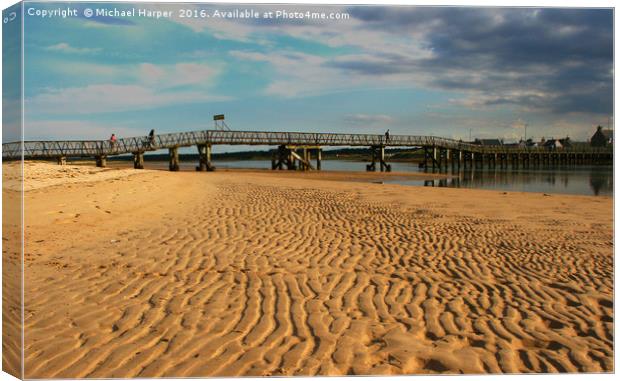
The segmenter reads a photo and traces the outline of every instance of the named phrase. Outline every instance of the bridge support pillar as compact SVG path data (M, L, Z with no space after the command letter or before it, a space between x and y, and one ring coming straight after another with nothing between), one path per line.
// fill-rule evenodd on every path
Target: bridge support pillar
M289 148L284 145L280 145L277 150L273 152L272 159L272 170L276 170L274 169L283 170L285 166L287 170L292 170L296 169L295 160L295 154L292 149Z
M212 166L211 157L212 150L211 145L200 144L197 147L199 155L199 164L196 168L197 171L214 171L216 167Z
M496 167L497 157L498 156L497 153L492 153L494 154L490 154L489 157L488 166L490 170L490 168L494 168Z
M278 162L277 151L273 149L272 154L271 165L271 169L274 170L278 169Z
M513 154L512 157L513 165L513 169L518 169L519 167L520 162L519 158L519 154Z
M299 165L300 170L306 171L311 169L310 164L311 156L311 152L308 148L303 148L302 153L302 159L304 160L300 160Z
M107 163L107 157L104 155L100 155L102 156L96 156L96 166L99 167L106 167Z
M296 170L297 168L295 161L295 153L293 149L291 149L285 148L287 169L290 170Z
M371 156L371 163L366 166L367 171L376 171L376 165L377 161L379 162L380 172L391 172L391 165L386 163L385 158L385 146L370 146Z
M134 152L133 155L134 169L144 169L144 152Z
M522 164L523 168L529 168L530 164L530 157L529 153L524 153L522 157Z
M301 155L296 152L296 147L288 147L290 153L290 157L291 169L295 169L299 168L299 170L306 171L314 169L311 162L312 158L311 153L313 147L301 147Z
M380 151L380 157L381 171L390 172L391 172L391 165L386 163L385 158L385 147L383 146L381 146Z
M366 170L369 171L376 171L376 153L375 148L373 145L371 148L370 146L371 159L371 163L366 165Z
M57 157L57 164L60 165L66 165L67 160L66 157L67 156L61 156Z
M169 170L172 171L179 171L179 160L178 147L171 147L173 148L169 148Z
M441 169L441 162L440 164L441 156L441 151L438 158L438 152L437 147L432 147L424 146L424 167L426 171L429 167L429 161L434 173L437 166Z
M316 161L316 169L320 171L321 167L322 152L321 149L314 146L308 146L300 147L280 145L277 150L272 151L272 155L271 166L272 170L281 170L285 167L289 170L294 170L298 169L306 171L315 169L312 164L312 151L316 150L317 154ZM297 153L297 149L301 149L301 153Z

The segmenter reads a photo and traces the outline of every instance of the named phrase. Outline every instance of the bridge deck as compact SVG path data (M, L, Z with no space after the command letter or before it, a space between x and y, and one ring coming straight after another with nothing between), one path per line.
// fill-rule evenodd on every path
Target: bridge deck
M500 146L484 146L458 141L453 139L431 136L391 135L388 140L384 135L364 134L317 133L289 132L237 131L204 130L199 131L160 134L155 136L154 144L151 144L146 136L139 137L121 138L113 145L106 140L70 141L24 141L23 146L23 157L27 159L35 158L84 157L109 156L199 145L246 145L333 146L350 146L419 147L434 147L480 153L511 153L548 152L548 149L542 147L530 148L523 148ZM3 143L3 159L19 159L22 155L22 142ZM610 153L609 149L588 148L564 149L563 152L587 153L603 152Z

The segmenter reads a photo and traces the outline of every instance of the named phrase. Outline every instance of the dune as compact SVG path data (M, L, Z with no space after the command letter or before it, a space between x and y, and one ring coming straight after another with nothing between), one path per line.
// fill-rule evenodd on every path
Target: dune
M26 213L25 280L25 369L27 378L349 375L613 372L613 198L402 186L357 181L344 177L271 172L220 172L208 173L81 169L56 181L58 169L37 163L29 166L33 174L25 196Z

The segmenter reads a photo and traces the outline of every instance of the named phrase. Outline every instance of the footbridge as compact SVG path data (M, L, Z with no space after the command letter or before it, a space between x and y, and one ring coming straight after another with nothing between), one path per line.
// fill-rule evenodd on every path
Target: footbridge
M276 146L272 158L272 169L321 169L322 147L368 147L370 154L366 170L390 171L391 167L386 160L385 147L394 147L418 149L424 152L423 167L441 170L450 166L482 166L485 162L490 166L517 165L572 164L593 163L612 160L612 149L605 148L599 149L588 147L549 150L543 147L530 148L501 146L485 146L434 136L356 134L252 131L204 130L198 131L171 133L118 139L114 142L106 140L31 141L3 143L3 160L36 159L56 159L60 165L66 163L67 158L94 158L97 166L106 166L107 157L129 154L133 155L134 169L144 168L144 152L169 150L169 169L175 171L179 169L179 148L196 146L199 156L197 170L210 171L215 169L211 159L212 145L245 145Z

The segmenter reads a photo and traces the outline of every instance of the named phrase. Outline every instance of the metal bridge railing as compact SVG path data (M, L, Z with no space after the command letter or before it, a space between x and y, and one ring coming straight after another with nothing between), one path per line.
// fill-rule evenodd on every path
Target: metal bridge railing
M203 130L186 132L159 134L151 141L148 136L122 138L113 143L107 140L73 141L32 141L3 143L3 159L19 159L23 154L24 158L85 157L108 156L178 147L186 147L201 144L250 145L286 145L309 146L375 146L398 147L434 147L467 151L485 154L494 154L559 152L568 153L611 153L612 149L587 147L564 148L560 151L552 151L544 147L532 147L482 146L453 139L433 136L391 135L388 139L385 135L368 134L320 133L288 132L248 131Z

